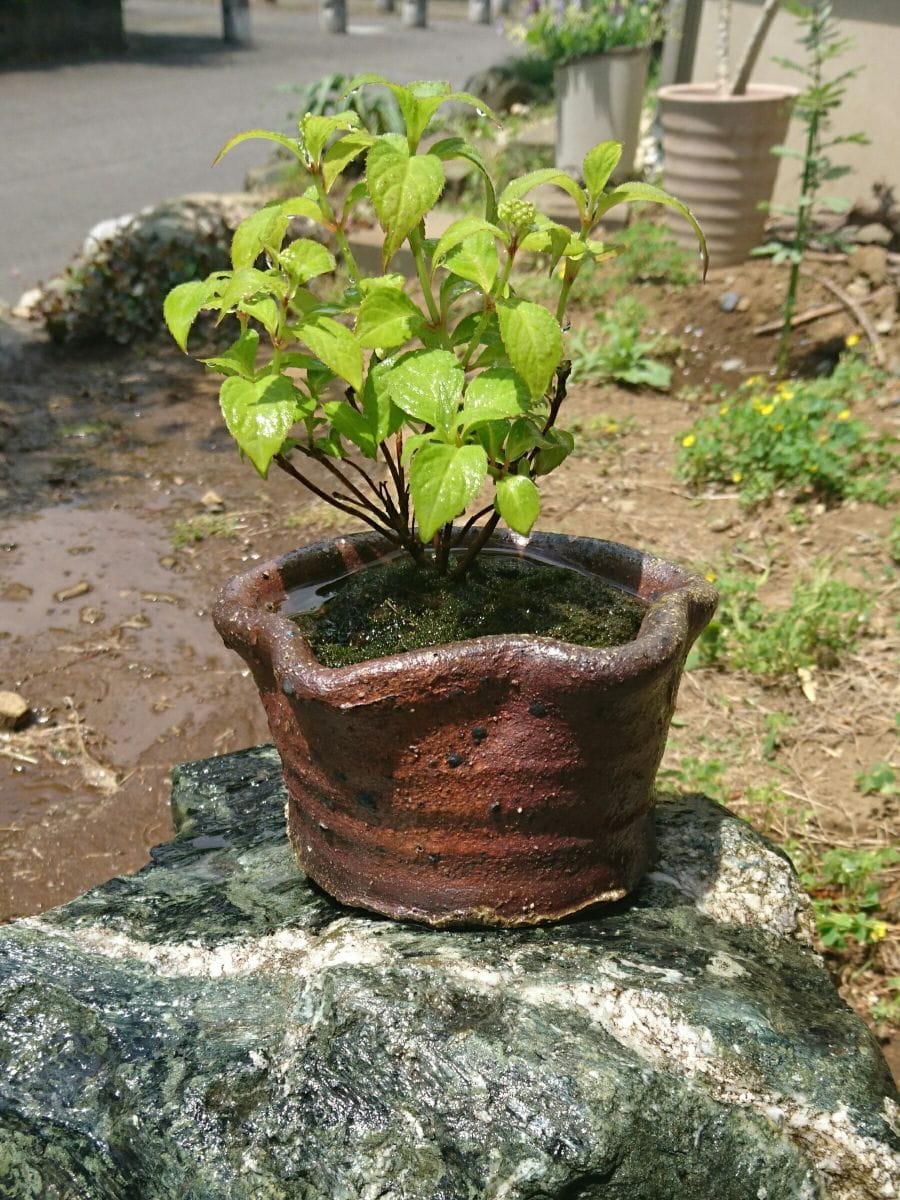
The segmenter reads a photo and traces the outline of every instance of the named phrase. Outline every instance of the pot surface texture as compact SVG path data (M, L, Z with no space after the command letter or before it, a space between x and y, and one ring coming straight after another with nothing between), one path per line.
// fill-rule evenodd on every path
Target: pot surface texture
M713 84L675 84L659 89L659 109L663 138L665 188L689 207L705 232L712 268L743 263L762 241L767 213L758 206L771 199L780 160L770 151L786 138L791 111L798 92L794 87L752 84L745 96L722 95ZM684 219L667 208L665 218L674 237L686 249L693 250L697 244L694 232Z
M534 533L526 550L582 572L589 571L632 592L648 606L636 640L601 650L528 635L494 635L336 668L319 664L298 627L278 610L290 591L333 580L382 557L392 548L375 535L361 534L314 545L253 569L227 584L213 614L225 643L241 653L254 674L284 768L289 836L302 867L323 889L344 903L437 926L533 924L567 915L594 903L622 899L652 865L654 779L665 744L686 652L714 611L716 594L707 583L675 566L612 542ZM513 548L514 540L497 535L492 544Z

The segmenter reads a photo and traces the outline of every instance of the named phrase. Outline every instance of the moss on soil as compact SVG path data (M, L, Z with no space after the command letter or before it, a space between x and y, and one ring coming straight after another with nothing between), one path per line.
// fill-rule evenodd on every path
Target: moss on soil
M484 557L472 567L463 581L457 582L404 560L396 560L353 574L341 582L336 593L317 610L293 617L309 640L318 660L327 666L336 667L397 653L491 634L528 633L580 645L606 647L634 640L647 609L639 600L595 577L517 557Z

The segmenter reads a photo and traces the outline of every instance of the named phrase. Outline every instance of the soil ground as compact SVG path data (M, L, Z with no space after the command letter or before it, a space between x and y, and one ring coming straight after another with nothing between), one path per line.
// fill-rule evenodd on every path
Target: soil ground
M248 563L347 527L346 521L278 475L264 484L236 454L218 416L216 381L172 348L60 350L32 328L0 322L0 688L23 693L37 718L26 730L0 736L0 920L38 912L118 873L134 871L147 861L149 847L170 837L169 772L175 762L220 754L268 739L262 710L244 665L222 647L207 615L219 583ZM890 511L860 502L809 510L807 522L795 526L783 501L749 514L727 489L695 495L672 474L678 438L722 383L729 388L772 365L773 341L753 335L754 325L775 316L784 284L781 271L765 261L739 270L713 272L707 283L682 289L647 285L634 288L654 327L672 336L676 381L670 394L583 385L572 388L567 417L582 428L582 448L573 462L548 480L540 526L627 542L706 569L728 555L751 571L770 571L765 596L775 606L786 601L795 574L825 556L838 576L872 587L876 610L866 638L835 670L817 672L814 692L795 679L768 686L747 675L706 670L687 673L663 770L667 786L705 789L783 841L802 835L812 848L881 846L898 839L893 798L861 795L855 776L892 755L897 693L890 611L899 583L887 549ZM868 953L835 960L845 994L866 1017L886 978L899 975L896 874L883 899L895 921L890 935ZM856 328L843 312L797 333L799 352L822 355ZM896 429L900 381L893 381L859 413L881 430ZM746 298L745 311L723 312L718 299L728 289ZM826 265L833 279L848 284L854 270L844 262ZM896 1070L898 1045L884 1024L878 1028ZM775 778L778 800L748 801ZM808 283L800 307L828 298ZM772 713L783 716L778 737L765 742ZM897 332L884 335L889 360L900 350ZM574 324L592 324L592 313L580 311Z

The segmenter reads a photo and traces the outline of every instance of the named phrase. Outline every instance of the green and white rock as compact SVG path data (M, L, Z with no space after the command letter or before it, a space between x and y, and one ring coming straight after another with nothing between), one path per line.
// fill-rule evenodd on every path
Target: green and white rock
M896 1094L880 1054L863 1023L840 1001L808 943L809 907L786 860L759 835L702 797L660 804L660 864L631 902L536 931L428 931L341 909L299 875L283 833L283 793L274 752L265 748L182 767L176 772L173 801L179 833L138 876L114 880L58 910L0 929L0 1197L7 1200L584 1200L882 1200L900 1193Z

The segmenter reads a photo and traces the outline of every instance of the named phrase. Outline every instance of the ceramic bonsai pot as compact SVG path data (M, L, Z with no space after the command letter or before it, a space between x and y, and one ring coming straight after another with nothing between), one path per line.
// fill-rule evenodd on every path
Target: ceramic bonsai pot
M706 235L711 267L721 267L743 263L754 248L762 243L767 211L759 206L771 200L779 162L771 149L785 140L797 89L785 86L750 85L745 95L722 95L714 84L691 83L661 87L658 92L666 187L671 190L692 210ZM666 220L673 235L686 249L694 248L694 234L686 222L667 210Z
M587 151L598 142L613 139L622 142L622 155L612 177L615 182L630 177L633 168L640 135L640 121L651 53L647 47L624 47L573 61L555 69L556 123L556 166L577 175Z
M391 550L377 535L362 534L311 545L230 580L214 608L214 621L225 642L241 654L253 672L284 769L289 836L303 870L325 890L344 903L438 926L469 924L516 926L556 919L598 902L624 898L652 864L654 779L661 758L685 656L716 607L716 592L704 581L671 564L614 543L546 534L531 535L528 550L627 588L648 606L637 639L625 645L600 650L527 635L489 636L338 668L321 666L298 627L279 610L287 592L334 579L372 562ZM492 544L513 548L513 539L497 534Z

